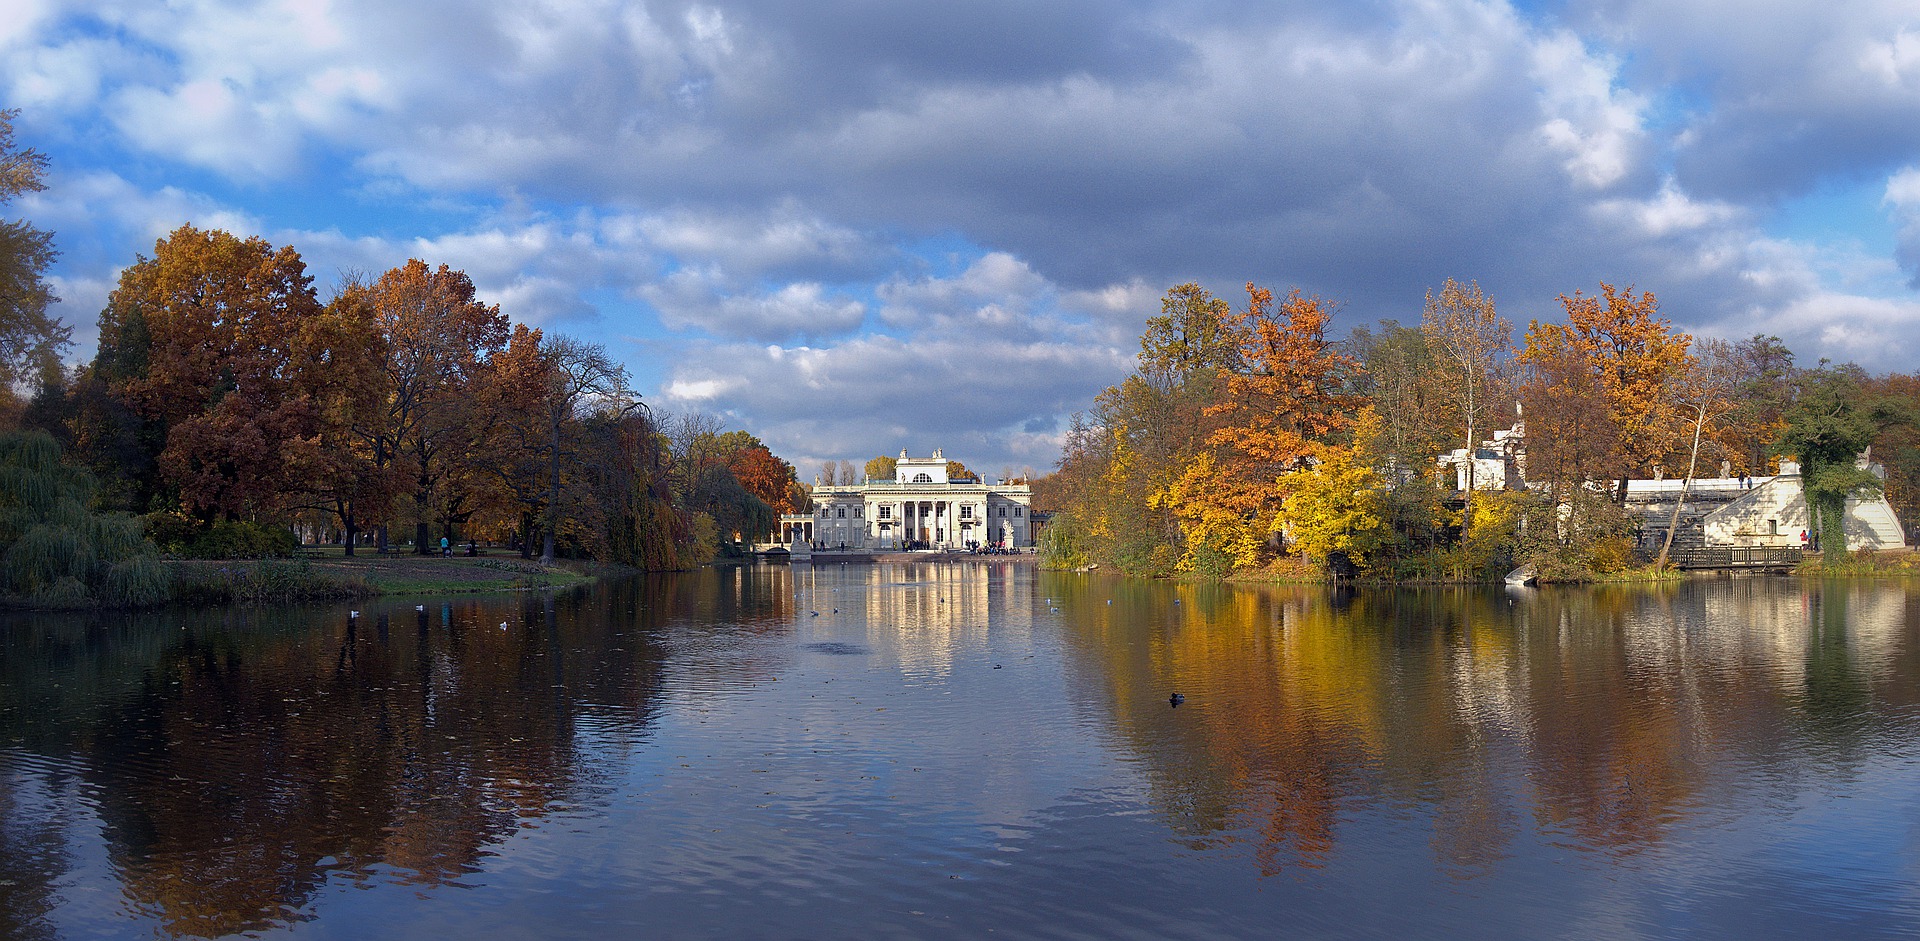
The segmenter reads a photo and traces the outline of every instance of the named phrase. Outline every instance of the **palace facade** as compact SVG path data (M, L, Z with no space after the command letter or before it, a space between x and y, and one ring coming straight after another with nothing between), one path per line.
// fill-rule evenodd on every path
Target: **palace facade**
M1031 490L1027 484L988 483L978 478L949 479L943 451L936 449L929 458L909 457L904 448L897 460L894 479L814 487L812 513L781 516L781 538L788 544L818 545L828 549L865 550L941 549L960 550L988 546L1019 548L1032 545Z

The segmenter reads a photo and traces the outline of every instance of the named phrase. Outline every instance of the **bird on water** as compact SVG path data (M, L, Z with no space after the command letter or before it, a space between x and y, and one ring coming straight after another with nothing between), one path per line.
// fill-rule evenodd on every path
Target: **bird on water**
M1185 702L1186 698L1183 694L1176 692L1172 692L1169 697L1169 702L1171 707L1177 707Z

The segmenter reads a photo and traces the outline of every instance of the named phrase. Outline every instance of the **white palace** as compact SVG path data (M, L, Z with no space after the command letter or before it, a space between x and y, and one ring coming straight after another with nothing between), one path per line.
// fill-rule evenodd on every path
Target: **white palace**
M784 543L814 545L830 550L966 549L989 546L1016 548L1031 546L1031 490L1027 484L990 484L978 478L949 479L946 459L938 448L927 458L909 457L904 449L897 460L894 479L815 487L812 494L814 506L810 514L782 515L780 525Z

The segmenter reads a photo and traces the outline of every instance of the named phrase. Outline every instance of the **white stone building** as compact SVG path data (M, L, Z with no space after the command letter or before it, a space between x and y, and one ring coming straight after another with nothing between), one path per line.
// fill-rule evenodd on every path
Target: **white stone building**
M1030 547L1031 490L1027 484L990 483L980 479L949 480L946 459L938 448L927 458L910 457L903 448L892 480L867 480L861 483L815 486L812 513L781 516L781 533L785 543L819 546L828 550L898 550L915 548L961 550L979 546Z

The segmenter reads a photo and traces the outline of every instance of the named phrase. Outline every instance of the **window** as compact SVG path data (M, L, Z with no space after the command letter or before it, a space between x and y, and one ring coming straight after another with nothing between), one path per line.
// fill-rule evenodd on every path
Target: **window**
M912 479L912 483L931 483L932 479L928 473L917 473Z
M854 507L854 518L858 519L862 518L863 508L859 507Z
M845 507L839 507L837 514L838 518L845 518L847 514Z
M1007 514L1007 508L1003 506L998 508L998 516L1005 518Z
M884 505L879 508L879 518L884 520L891 519L892 513L892 507Z
M826 507L822 507L820 510L820 514L821 518L827 518L830 514L830 508Z
M960 508L960 519L969 519L973 518L973 505L962 505Z
M1013 515L1016 517L1022 517L1024 507L1016 506L1012 509L1014 510Z

